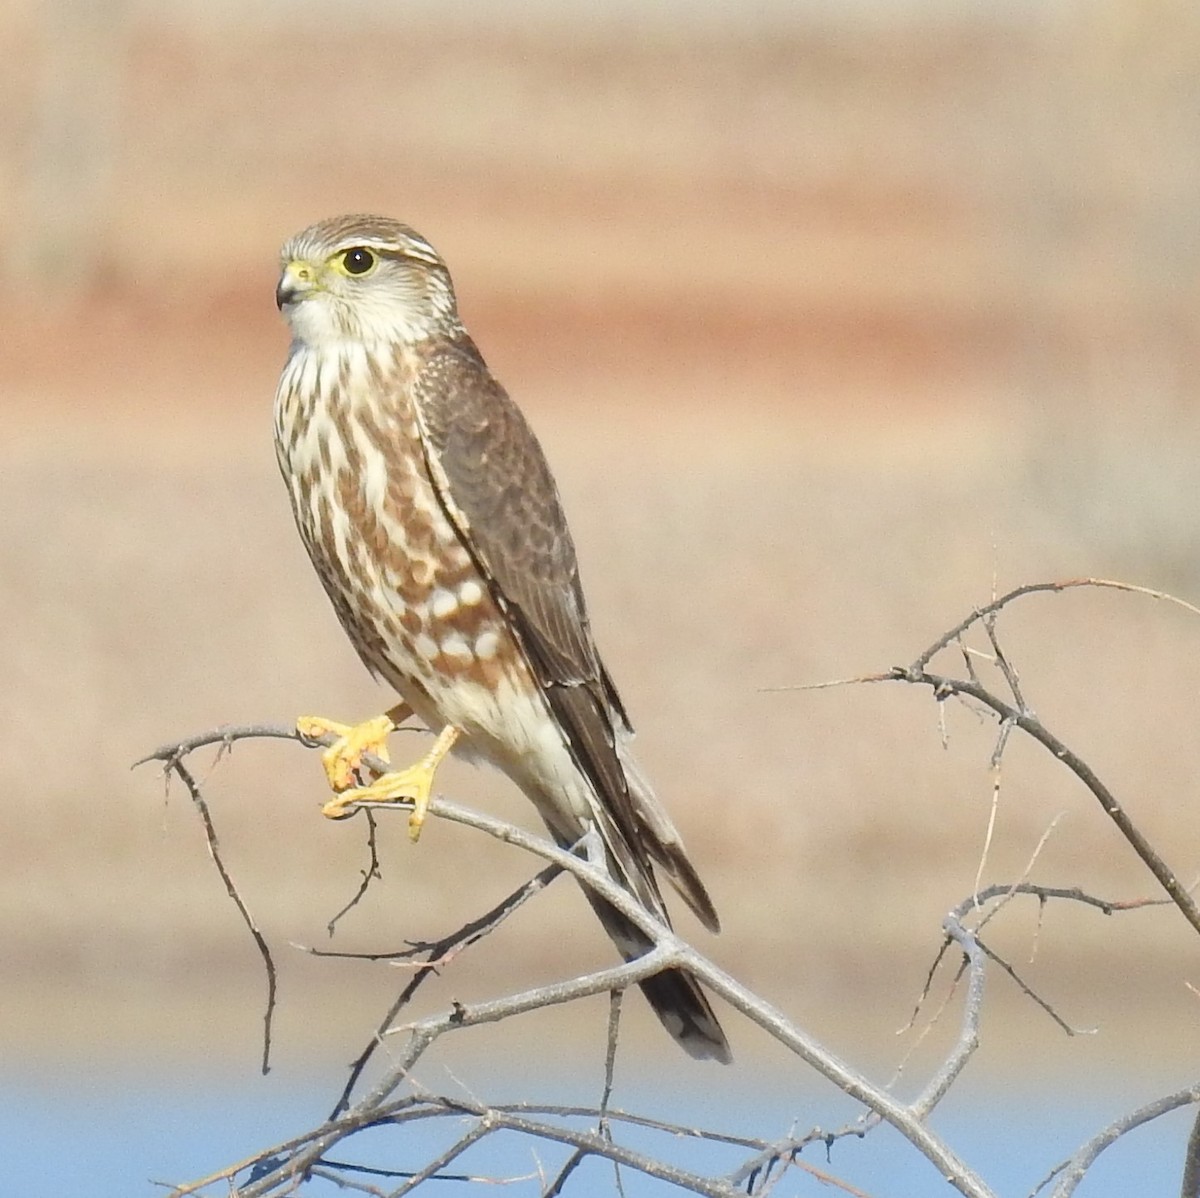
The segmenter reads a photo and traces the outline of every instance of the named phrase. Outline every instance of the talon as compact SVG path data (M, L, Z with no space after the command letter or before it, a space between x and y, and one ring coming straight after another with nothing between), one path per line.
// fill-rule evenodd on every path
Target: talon
M331 733L339 737L343 737L349 733L351 726L326 719L322 717L308 716L302 716L297 718L295 725L297 733L304 739L314 742L319 742L324 735Z
M338 820L347 818L356 813L357 808L356 804L359 788L352 788L334 795L326 801L321 810L322 815L330 819Z
M331 789L339 793L351 789L355 782L355 773L360 767L362 757L368 753L388 762L386 739L396 726L391 714L384 714L354 726L342 724L320 717L302 716L296 722L297 732L306 739L319 740L330 732L339 739L322 753L322 763Z
M411 804L413 809L409 819L409 837L414 843L418 840L427 815L435 772L458 738L458 729L448 725L438 736L428 754L408 770L385 773L367 786L342 790L325 803L322 812L327 818L340 819L352 814L359 807L367 807Z

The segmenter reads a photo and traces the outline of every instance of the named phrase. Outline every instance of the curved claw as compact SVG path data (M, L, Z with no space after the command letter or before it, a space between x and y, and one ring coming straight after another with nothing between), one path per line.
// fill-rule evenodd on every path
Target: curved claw
M352 726L339 723L321 717L303 716L296 721L297 732L306 739L317 740L331 733L338 737L337 741L322 752L322 763L331 789L338 793L354 788L355 772L359 769L363 755L370 754L388 762L387 737L396 727L390 714L385 714Z
M418 840L427 815L435 772L458 738L458 729L448 725L438 736L428 754L409 769L384 774L368 785L341 790L323 806L322 812L327 818L338 819L347 817L360 807L367 807L411 804L413 809L409 819L409 836L414 843Z

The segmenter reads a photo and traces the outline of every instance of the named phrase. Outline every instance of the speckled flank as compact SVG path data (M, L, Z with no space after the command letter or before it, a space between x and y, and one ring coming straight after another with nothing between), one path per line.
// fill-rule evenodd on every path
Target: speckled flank
M389 350L382 365L360 345L347 341L332 368L328 348L321 352L324 368L304 346L295 347L280 382L277 406L278 450L301 536L342 623L364 662L388 681L420 712L429 705L426 695L437 695L438 711L424 713L433 727L453 718L455 683L465 680L492 691L504 680L536 689L495 602L441 507L426 469L419 428L404 381L420 364L411 352ZM495 702L481 704L477 695L460 714L464 730L503 739ZM389 404L385 411L375 401L384 378Z

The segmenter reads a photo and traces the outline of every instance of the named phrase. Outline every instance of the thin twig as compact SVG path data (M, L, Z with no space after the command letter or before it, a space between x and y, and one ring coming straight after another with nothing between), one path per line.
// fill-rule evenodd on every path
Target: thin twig
M250 1167L254 1173L238 1192L248 1197L288 1194L314 1169L339 1168L328 1155L334 1145L368 1127L439 1117L473 1117L471 1128L442 1156L408 1177L398 1194L431 1177L490 1130L509 1130L570 1146L574 1162L594 1154L697 1193L725 1196L738 1193L739 1182L757 1176L763 1193L774 1185L805 1144L864 1133L884 1119L898 1129L962 1195L988 1198L990 1191L923 1122L955 1080L976 1048L989 951L966 923L967 913L1000 896L1000 907L1017 893L1029 893L1043 906L1049 898L1072 898L1108 912L1151 903L1154 899L1111 904L1076 891L1020 885L981 889L945 919L945 936L961 950L968 983L958 1040L946 1061L913 1102L905 1106L852 1071L778 1012L717 968L642 907L607 872L513 826L436 798L429 811L539 855L551 864L528 885L537 889L564 870L640 928L654 946L645 956L616 967L485 1002L460 1004L397 1029L392 1024L407 998L402 994L364 1053L331 1119L315 1131L209 1179L231 1178ZM625 1116L610 1109L617 1003L611 1004L605 1091L595 1112L596 1131L584 1132L487 1103L428 1095L413 1083L412 1068L442 1035L593 994L619 991L664 968L683 968L868 1109L856 1123L836 1133L813 1132L775 1145L733 1138L724 1140L757 1153L736 1172L720 1180L677 1169L613 1142L611 1124ZM1028 708L1017 675L999 646L994 619L1007 603L1028 594L1086 586L1108 587L1163 598L1199 615L1200 610L1161 592L1105 580L1080 579L1021 587L975 611L907 668L828 685L867 681L902 681L930 686L939 701L956 694L999 716L1002 730L995 757L1001 757L1009 729L1018 727L1039 741L1087 785L1198 932L1200 924L1195 905L1143 838L1141 843L1183 895L1183 902L1139 847L1136 828L1088 767L1045 729ZM293 728L251 725L218 729L160 749L153 757L177 771L188 751L215 742L224 754L235 741L254 735L300 740ZM1007 681L1015 706L994 697L980 681L962 637L979 620L993 644L993 661ZM403 1038L382 1078L351 1106L350 1099L364 1066L385 1035ZM430 953L404 992L473 940L469 925L446 940L422 948ZM925 668L936 653L954 642L963 649L969 679L962 680L931 673ZM500 920L528 896L524 887L476 924L502 911ZM369 841L372 863L350 908L360 898L377 866L372 828ZM196 800L200 790L191 774L180 773ZM216 838L205 806L203 811L215 860ZM930 990L932 968L918 1010ZM260 937L235 896L249 927ZM984 912L979 928L996 913ZM559 1174L564 1183L574 1165Z
M551 864L482 915L429 945L427 959L400 992L377 1027L373 1036L352 1064L347 1081L329 1117L335 1119L348 1108L351 1096L364 1070L402 1009L409 1003L419 988L445 961L452 950L459 950L477 942L494 930L527 901L542 890L562 872L558 865Z
M1128 593L1138 594L1178 606L1195 615L1200 615L1200 608L1168 593L1142 586L1111 580L1088 577L1028 584L1017 587L989 603L975 610L932 644L913 662L913 669L923 670L936 654L967 631L971 626L993 613L998 612L1020 598L1039 593L1058 593L1075 588L1093 588L1112 589Z
M914 1025L923 1007L931 992L934 979L939 966L949 950L952 942L948 937L944 937L934 958L927 970L921 991L908 1020L902 1027L898 1028L896 1034L901 1035L907 1033Z
M1188 1140L1186 1149L1180 1198L1200 1198L1200 1113L1194 1121Z
M1001 718L1015 724L1045 748L1079 778L1095 798L1194 929L1200 934L1200 912L1187 890L1130 818L1116 798L1086 762L1071 750L1036 718L1018 711L980 686L965 679L955 679L910 666L894 668L891 675L892 680L930 687L939 701L952 694L965 694L995 711Z
M915 659L910 668L920 673L940 651L962 638L963 634L975 624L992 613L999 611L1017 600L1033 594L1056 593L1079 588L1112 589L1126 593L1143 595L1181 608L1200 617L1200 608L1180 598L1160 590L1119 581L1089 577L1027 584L1020 586L976 609L931 644ZM808 684L788 684L761 688L762 693L779 693L795 691L816 691L893 679L895 671L884 673L874 673Z
M667 1134L673 1138L694 1138L747 1149L765 1149L770 1146L763 1140L712 1129L705 1129L692 1125L680 1124L617 1108L607 1107L603 1113L610 1123L621 1123ZM565 1118L574 1117L597 1121L602 1113L600 1107L524 1102L492 1104L492 1109L513 1113L552 1116Z
M540 1198L557 1198L562 1192L566 1182L586 1157L586 1151L580 1147L576 1147L553 1179L543 1187Z
M1019 975L1011 964L982 941L978 941L982 950L993 961L1010 977L1023 993L1047 1014L1067 1036L1094 1034L1097 1029L1082 1029L1076 1028L1066 1022L1048 1001L1044 999Z
M1183 1106L1200 1103L1200 1081L1191 1086L1155 1100L1113 1121L1082 1146L1072 1157L1056 1166L1032 1191L1030 1198L1034 1198L1052 1179L1058 1178L1051 1198L1070 1198L1090 1167L1104 1150L1128 1132Z
M616 989L610 992L609 1014L605 1061L605 1072L604 1085L599 1108L600 1113L597 1122L597 1131L608 1142L613 1142L611 1123L608 1116L608 1110L614 1087L616 1057L619 1038L622 1005L624 990ZM619 1198L625 1198L623 1182L619 1164L614 1161L613 1165L615 1185Z
M366 815L368 831L367 835L368 861L367 867L363 870L360 884L352 897L329 921L327 925L328 936L332 937L338 922L364 898L372 881L382 877L377 848L377 826L374 812L367 810Z
M1022 892L1021 888L1026 882L1049 839L1065 813L1059 812L1049 823L1036 845L1019 877L987 912L983 913L975 930L980 931L999 914L1014 897ZM983 899L977 889L978 900L975 907L981 908L984 902L991 899ZM1042 888L1035 888L1040 892Z
M909 1046L896 1067L888 1083L888 1089L893 1090L901 1078L910 1060L932 1031L940 1022L958 990L958 986L966 970L965 959L960 965L950 985L938 1006ZM905 1033L912 1028L927 996L929 983L933 979L931 973L925 989L907 1026L900 1031ZM944 939L935 963L935 967L951 944L950 939Z
M412 1192L418 1186L438 1175L443 1168L453 1162L475 1143L494 1130L489 1119L484 1117L477 1122L453 1144L406 1180L402 1185L391 1192L387 1198L399 1198Z
M263 1021L263 1043L261 1059L261 1071L263 1075L269 1074L273 1019L277 998L277 974L269 947L238 890L222 858L216 831L208 806L193 775L178 757L168 765L182 780L202 821L209 853L230 897L252 937L263 962L267 981L267 995Z
M132 768L154 761L161 761L169 765L173 760L182 759L197 749L214 744L221 745L220 752L222 756L228 753L232 745L238 741L250 739L276 739L291 740L307 747L309 742L302 738L292 725L268 723L225 725L162 745L133 763ZM330 743L335 739L331 737L324 738Z
M1014 701L1019 710L1030 713L1022 693L1018 674L1016 669L1010 662L1000 645L996 629L996 625L999 609L989 613L982 622L994 653L994 661L1004 677Z

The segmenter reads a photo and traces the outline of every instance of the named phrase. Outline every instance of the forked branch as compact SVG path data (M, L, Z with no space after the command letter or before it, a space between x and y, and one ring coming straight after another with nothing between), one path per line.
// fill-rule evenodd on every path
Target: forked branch
M920 1011L941 961L951 957L956 967L953 986L965 985L957 1037L948 1054L907 1103L844 1063L786 1016L715 965L643 908L603 870L523 829L438 797L429 812L531 854L547 863L532 880L465 927L402 951L423 958L360 1056L330 1118L303 1135L173 1192L177 1197L236 1181L239 1198L265 1198L294 1192L307 1178L321 1176L370 1194L404 1194L446 1172L464 1153L500 1130L572 1149L564 1165L541 1185L546 1198L563 1192L583 1158L594 1156L695 1193L722 1197L767 1195L806 1146L866 1134L885 1121L895 1127L960 1195L989 1198L993 1191L925 1122L949 1092L979 1044L988 976L996 963L1068 1032L1070 1026L979 938L984 926L1006 903L1025 895L1046 903L1079 902L1108 915L1152 900L1106 901L1074 887L1047 887L1021 879L1005 886L981 886L948 913L943 924L945 940L917 1006ZM445 1036L600 993L617 995L658 970L685 968L713 993L864 1108L864 1115L832 1132L816 1128L780 1139L742 1137L647 1118L611 1105L619 1003L613 999L603 1093L596 1107L497 1104L436 1094L420 1083L415 1072L430 1048ZM459 953L497 929L509 914L565 871L641 929L654 947L638 960L485 1001L462 1003L398 1026L397 1020L420 984ZM1095 772L1039 720L1026 701L1016 669L1000 642L996 620L1011 603L1028 595L1094 586L1148 595L1200 614L1200 609L1157 591L1106 580L1076 579L1023 586L980 607L936 640L909 665L845 682L897 681L930 688L938 702L961 696L994 713L1003 732L991 762L996 773L1007 735L1015 729L1035 739L1087 787L1195 931L1200 932L1200 912L1190 893ZM365 1128L399 1126L430 1119L456 1119L462 1129L451 1145L413 1172L374 1171L374 1177L400 1180L398 1188L381 1189L329 1154ZM204 822L210 853L268 968L267 1029L274 1006L274 968L265 938L250 916L223 862L211 813L186 757L202 747L217 745L221 757L236 741L267 737L305 742L290 728L273 724L220 728L159 749L150 756L183 780ZM1040 1188L1055 1182L1054 1198L1067 1198L1101 1152L1123 1134L1179 1106L1200 1102L1200 1085L1193 1085L1146 1105L1104 1129L1052 1172ZM725 1172L705 1175L622 1145L616 1131L628 1125L725 1145L740 1156ZM1197 1131L1188 1150L1184 1197L1200 1198L1200 1138ZM382 1076L355 1097L367 1061L385 1041L390 1051ZM933 658L949 648L962 649L966 678L930 669ZM983 684L974 657L994 664L1008 694L998 694ZM372 825L369 862L352 907L379 872ZM968 648L964 638L978 624L987 636L988 650ZM387 764L367 758L368 767L382 771ZM853 1187L823 1176L849 1193Z

